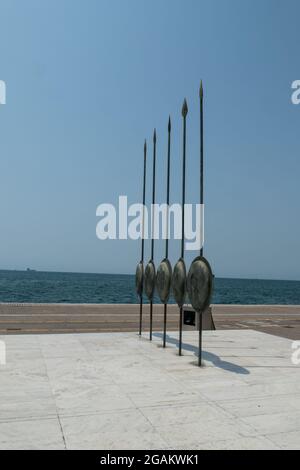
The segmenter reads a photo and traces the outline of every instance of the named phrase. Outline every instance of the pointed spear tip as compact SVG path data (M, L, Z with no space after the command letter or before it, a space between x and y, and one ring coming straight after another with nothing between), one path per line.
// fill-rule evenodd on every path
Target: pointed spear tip
M168 126L168 130L170 133L171 129L171 118L169 115Z
M144 150L146 153L147 146L147 142L145 138L144 145Z
M186 117L186 116L188 112L188 108L186 99L185 98L183 103L182 110L182 116L185 117Z
M199 93L200 98L203 98L203 84L201 79Z
M153 139L154 144L156 141L156 128L154 128Z

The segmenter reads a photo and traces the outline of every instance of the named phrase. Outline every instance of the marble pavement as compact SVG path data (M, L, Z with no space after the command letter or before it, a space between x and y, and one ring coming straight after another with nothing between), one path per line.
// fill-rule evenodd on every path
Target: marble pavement
M168 333L167 349L161 348L161 334L156 332L151 344L147 336L140 338L134 333L97 333L0 336L6 347L6 365L0 365L0 449L280 449L300 449L300 365L294 365L290 358L293 352L291 340L251 330L224 330L203 332L203 368L197 368L197 332L184 332L183 357L178 357L177 332Z

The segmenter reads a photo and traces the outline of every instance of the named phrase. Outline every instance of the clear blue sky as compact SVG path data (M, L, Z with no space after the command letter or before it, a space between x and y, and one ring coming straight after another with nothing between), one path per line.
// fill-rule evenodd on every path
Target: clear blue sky
M205 252L217 276L300 279L299 237L300 233L299 201L300 147L300 106L291 105L291 82L299 78L300 1L258 0L126 0L1 0L0 57L0 78L7 83L7 104L0 107L0 268L19 269L30 267L43 270L125 273L134 272L139 256L139 243L130 241L99 241L95 234L97 205L103 202L116 202L119 194L127 194L130 202L136 202L141 197L142 150L144 137L151 138L154 125L158 133L158 202L163 202L167 119L171 113L174 131L171 202L179 201L181 104L185 96L189 104L187 172L188 181L187 200L198 203L198 86L201 77L205 86L206 236ZM172 242L170 260L175 261L179 254L179 243ZM156 263L163 257L163 246L157 244ZM146 259L151 246L146 243ZM188 262L195 254L189 253Z

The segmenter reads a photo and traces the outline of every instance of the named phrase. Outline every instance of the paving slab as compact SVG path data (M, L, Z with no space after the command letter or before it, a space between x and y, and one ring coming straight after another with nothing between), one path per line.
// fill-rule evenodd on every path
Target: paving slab
M30 420L2 422L0 424L0 448L7 450L37 450L41 449L46 450L62 450L66 448L58 417L55 418Z

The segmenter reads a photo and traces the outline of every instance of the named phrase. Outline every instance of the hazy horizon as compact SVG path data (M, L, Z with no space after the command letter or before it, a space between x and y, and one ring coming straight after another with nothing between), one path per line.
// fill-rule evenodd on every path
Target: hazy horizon
M112 275L119 276L117 275L126 276L135 276L135 272L130 273L126 272L120 273L93 271L89 272L83 271L59 271L42 269L28 268L30 267L22 269L4 268L0 268L0 272L29 272L34 272L49 273L72 274L83 274L87 275L89 274L93 275L97 274L102 275ZM215 278L221 279L236 280L251 280L276 281L280 282L281 281L300 282L300 279L291 279L269 278L255 278L231 276L221 276L215 275Z

